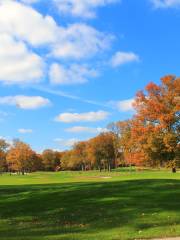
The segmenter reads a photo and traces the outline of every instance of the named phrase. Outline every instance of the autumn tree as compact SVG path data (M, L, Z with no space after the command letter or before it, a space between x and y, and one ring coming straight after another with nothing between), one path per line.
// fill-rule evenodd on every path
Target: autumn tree
M40 154L38 154L34 151L33 151L29 160L27 163L27 170L28 168L30 172L32 172L44 170L44 167L42 162L42 158Z
M109 132L105 133L103 133L85 142L82 141L75 144L73 148L65 153L62 158L61 161L61 165L63 170L83 170L98 169L101 171L102 169L106 169L110 171L111 169L115 167L115 157L114 138L113 133Z
M170 161L179 160L180 142L180 78L176 78L175 76L166 76L161 79L161 86L154 83L148 84L145 89L145 92L141 91L137 93L134 106L137 112L137 113L133 120L132 133L132 137L137 146L136 147L143 151L148 161L159 162L161 166Z
M47 149L43 151L42 156L42 162L44 166L44 169L47 171L55 171L58 166L60 166L61 156L57 151L54 151L50 149Z
M73 151L74 155L74 160L75 160L77 165L79 165L82 171L89 169L90 163L88 159L87 152L88 148L87 150L87 142L83 141L76 143L73 148L74 152Z
M8 166L9 171L13 171L20 172L24 175L25 172L29 172L33 170L33 162L35 158L35 153L28 144L18 140L17 140L13 142L13 144L9 150L7 154L6 159Z
M69 150L65 152L64 153L61 159L61 169L64 170L79 170L79 163L77 162L77 158L75 158L75 154L76 155L73 149L71 150Z
M103 168L109 170L110 172L112 167L113 169L115 166L115 153L114 142L113 144L114 137L112 133L110 132L106 132L108 133L103 133L94 138L90 140L90 143L91 155L94 160L94 163L97 168L101 171Z

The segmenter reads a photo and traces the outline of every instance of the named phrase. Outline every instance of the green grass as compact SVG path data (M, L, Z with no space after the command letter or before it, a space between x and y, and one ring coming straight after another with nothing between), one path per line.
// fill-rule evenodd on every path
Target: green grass
M128 172L124 170L110 173L88 172L84 173L76 172L44 173L35 173L23 176L12 176L6 175L0 176L0 240L113 240L140 239L157 237L176 236L180 236L180 173L175 174L165 171L148 171L136 172L133 170Z

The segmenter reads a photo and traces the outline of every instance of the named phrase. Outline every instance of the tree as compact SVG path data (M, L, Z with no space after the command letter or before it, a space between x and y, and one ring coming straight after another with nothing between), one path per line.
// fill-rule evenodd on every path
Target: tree
M7 170L6 155L6 151L9 146L8 142L7 144L6 141L4 139L0 139L0 172L8 171Z
M8 165L8 169L11 171L20 172L24 175L25 172L29 172L33 170L33 162L35 158L35 153L28 144L18 140L15 140L13 144L7 154L6 159Z
M121 149L120 142L121 131L120 127L119 122L113 122L109 124L108 124L107 128L113 135L114 152L115 156L115 167L116 167L120 164L122 163L122 157L120 147Z
M74 150L70 150L65 152L64 153L61 159L61 169L64 170L79 170L79 164L77 163L77 159L75 159L75 155Z
M83 141L76 143L73 148L74 158L75 161L77 166L81 166L80 167L82 171L87 170L90 164L87 157L87 142Z
M52 149L47 149L43 151L42 156L42 162L44 166L44 169L47 171L55 171L58 166L60 166L61 156L59 153L59 152L51 150Z
M33 151L31 156L28 162L27 163L27 168L29 171L30 172L39 171L43 170L43 165L41 155L36 153L36 152Z
M110 171L112 170L110 169L115 167L115 153L114 142L113 144L114 137L112 133L110 132L106 133L103 133L94 138L90 140L90 145L89 149L95 166L101 171L104 167L104 169L108 169L108 171Z
M135 145L135 142L132 137L132 120L128 120L124 121L121 121L117 122L117 124L119 128L119 136L120 134L119 141L119 150L121 154L122 162L124 162L125 165L139 165L140 163L139 154L137 154L137 149Z
M132 136L133 141L136 142L136 148L141 150L144 154L148 162L152 162L154 163L158 160L161 166L168 162L179 158L180 130L180 78L176 78L175 76L166 76L161 79L161 85L157 85L154 83L150 83L145 87L146 92L141 91L137 93L134 106L137 112L133 120L133 125L131 130Z

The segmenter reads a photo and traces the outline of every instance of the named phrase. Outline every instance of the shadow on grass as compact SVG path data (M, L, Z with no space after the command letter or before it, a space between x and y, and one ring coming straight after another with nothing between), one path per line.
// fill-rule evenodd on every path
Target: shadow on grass
M0 239L26 239L39 239L44 236L62 235L67 237L57 239L74 239L67 234L74 234L102 232L110 229L126 227L131 227L134 229L147 229L159 226L167 226L170 224L180 224L180 180L152 179L150 180L138 180L94 183L68 183L40 185L8 186L0 186ZM172 213L174 217L169 220L167 214Z

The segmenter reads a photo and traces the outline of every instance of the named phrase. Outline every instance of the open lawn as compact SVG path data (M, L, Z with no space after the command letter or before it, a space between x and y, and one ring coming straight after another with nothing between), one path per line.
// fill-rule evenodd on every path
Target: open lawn
M77 172L43 173L35 173L23 176L14 176L4 175L0 176L0 239L3 240L116 240L137 239L172 236L180 236L180 173L173 174L165 171L150 171L134 172L118 171L110 173L88 172L83 173Z

